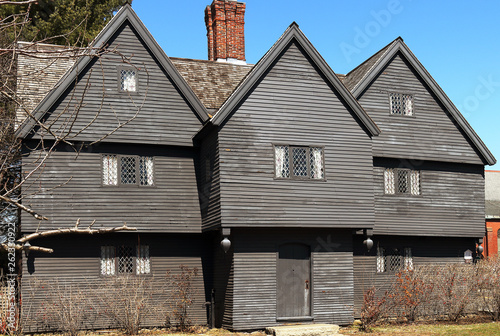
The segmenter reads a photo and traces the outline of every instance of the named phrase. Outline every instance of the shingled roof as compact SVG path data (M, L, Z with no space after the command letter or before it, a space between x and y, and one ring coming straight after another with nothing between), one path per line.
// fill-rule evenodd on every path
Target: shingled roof
M207 109L213 109L217 110L226 100L246 76L253 67L253 65L236 65L228 63L203 60L199 60L180 58L174 58L170 57L171 61Z
M368 59L359 65L348 73L343 80L344 85L351 91L355 88L357 84L361 81L377 62L387 51L393 43L395 43L399 39L403 40L399 37L393 41L380 50Z

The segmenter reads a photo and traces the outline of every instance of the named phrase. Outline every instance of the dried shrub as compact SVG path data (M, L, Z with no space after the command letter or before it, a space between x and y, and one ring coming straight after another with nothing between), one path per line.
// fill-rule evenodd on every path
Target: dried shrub
M377 291L375 287L370 287L364 294L363 301L363 305L361 311L361 330L368 331L380 320L386 317L389 313L389 306L387 303L387 299L388 293L386 292L382 295L378 295Z
M198 270L196 267L192 268L184 265L179 265L180 273L175 273L168 271L166 275L167 285L167 289L170 295L170 306L167 311L166 322L170 326L174 320L181 331L188 331L190 326L192 326L192 322L189 313L189 309L194 303L197 292L194 285L194 281L198 275Z
M154 311L154 306L152 300L153 287L151 278L140 277L136 276L121 276L117 277L111 277L103 281L98 291L99 297L99 312L110 319L112 323L122 330L126 335L137 335L147 316Z
M89 327L88 322L95 320L96 312L92 301L87 292L71 283L71 281L59 280L43 281L45 280L34 279L30 284L31 298L35 298L41 302L40 307L30 315L28 313L28 318L34 319L44 330L60 331L67 335L74 336L78 335L79 331Z

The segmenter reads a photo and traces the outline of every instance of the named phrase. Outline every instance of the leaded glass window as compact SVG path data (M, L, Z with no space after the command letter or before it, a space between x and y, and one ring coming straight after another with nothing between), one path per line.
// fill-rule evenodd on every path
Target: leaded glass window
M151 268L149 250L149 245L138 245L136 246L124 245L118 246L101 246L101 275L107 276L133 274L142 275L151 273Z
M377 273L393 272L398 272L404 269L409 270L413 270L413 262L412 249L408 247L401 249L397 248L391 249L385 249L379 246L377 247L376 268Z
M121 184L136 184L137 179L136 178L136 157L126 156L120 158L120 178Z
M126 69L120 69L120 89L121 91L130 92L135 92L137 89L137 71L134 69L128 68Z
M149 246L147 245L140 245L138 246L137 247L136 272L138 275L143 274L149 274L150 272L150 265L149 250Z
M389 93L391 109L391 114L396 115L400 115L413 116L413 96L409 94L397 93Z
M132 246L123 245L118 247L118 274L124 274L133 273L134 267L134 250Z
M102 157L103 173L103 184L106 185L117 185L118 183L117 169L118 165L117 156L115 155L103 155Z
M113 246L101 246L101 275L105 275L107 276L111 275L115 275L115 247Z
M154 158L150 156L135 156L113 155L106 154L102 156L103 176L102 175L103 185L113 186L120 185L131 185L150 186L154 185Z
M402 194L419 195L421 194L420 181L420 171L407 169L391 168L386 168L384 171L384 194L395 194L397 193Z
M275 163L275 178L308 179L325 179L324 166L324 148L320 147L290 146L282 145L274 145Z

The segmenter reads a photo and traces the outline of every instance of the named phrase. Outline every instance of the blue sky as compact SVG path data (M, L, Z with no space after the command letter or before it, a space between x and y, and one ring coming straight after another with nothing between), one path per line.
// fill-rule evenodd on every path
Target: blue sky
M498 160L500 160L500 26L498 18L500 11L500 1L494 0L473 1L391 0L248 0L245 18L246 57L248 63L256 63L294 20L336 73L347 73L400 35L416 56L459 109ZM199 59L207 59L207 47L204 9L213 0L133 0L133 8L158 42L169 56ZM500 170L500 163L486 168Z

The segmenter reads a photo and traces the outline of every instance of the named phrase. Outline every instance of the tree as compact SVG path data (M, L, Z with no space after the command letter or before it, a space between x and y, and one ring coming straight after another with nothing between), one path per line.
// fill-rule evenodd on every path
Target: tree
M77 46L87 46L100 31L118 9L126 3L131 3L131 0L39 0L35 2L19 0L20 1L0 1L0 18L3 19L13 15L21 15L25 17L26 21L20 39L27 41L45 41L55 44ZM11 39L16 33L14 29L8 29L8 35Z

